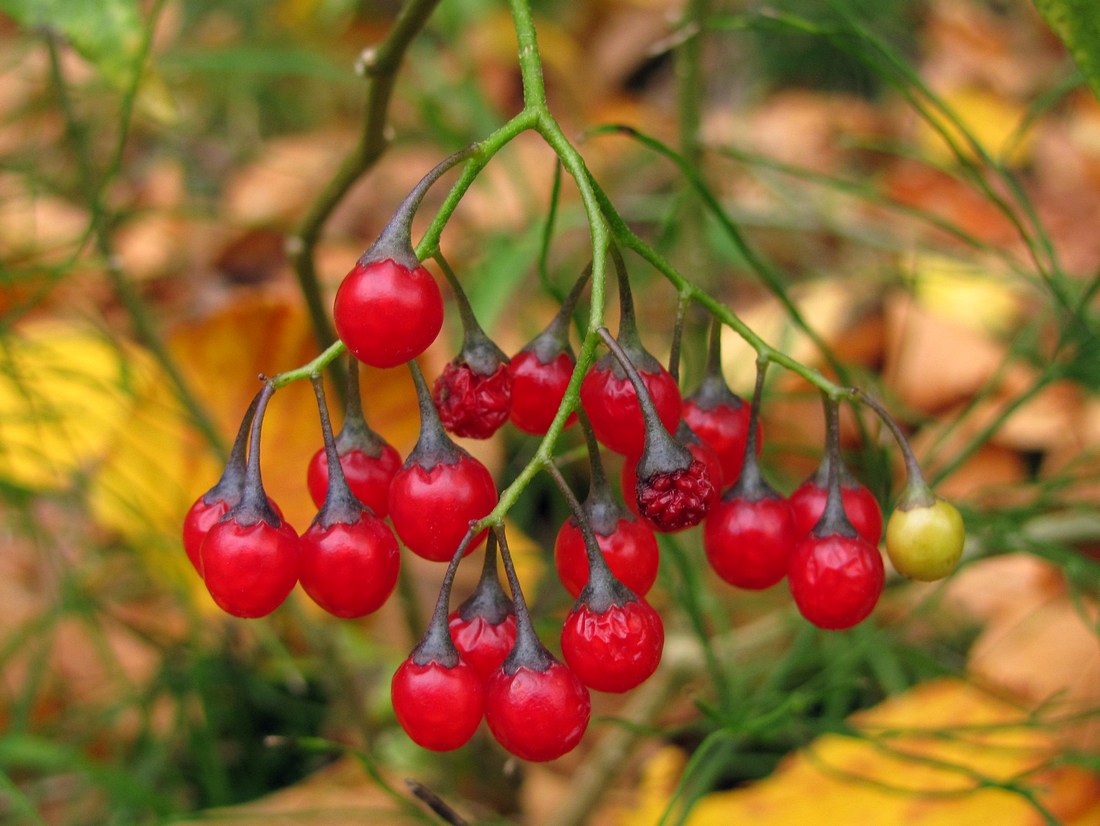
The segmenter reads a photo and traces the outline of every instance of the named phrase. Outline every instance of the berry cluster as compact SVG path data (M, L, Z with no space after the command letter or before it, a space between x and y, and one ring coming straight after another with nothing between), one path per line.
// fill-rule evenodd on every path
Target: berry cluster
M646 598L658 575L660 535L700 526L707 560L720 578L741 589L765 589L787 579L795 604L805 618L823 629L847 629L869 616L883 588L882 515L875 497L849 473L839 455L838 396L825 393L826 445L820 468L786 499L767 483L760 468L760 408L767 360L761 360L751 405L736 397L721 375L718 322L712 326L706 372L696 392L681 397L675 361L668 370L642 345L625 265L614 247L621 318L617 337L601 327L588 331L608 348L580 377L569 334L573 313L592 273L586 268L548 326L510 360L480 327L455 275L441 254L435 256L453 291L464 332L462 347L430 388L416 361L441 330L444 303L438 285L414 254L408 229L427 187L467 155L459 152L428 173L343 281L334 300L335 327L351 359L342 429L333 434L319 372L340 350L333 347L307 367L267 380L244 417L221 480L195 503L184 520L184 548L217 605L237 617L262 617L280 606L297 583L324 610L346 619L376 612L394 590L400 566L398 539L413 554L448 565L426 634L392 676L391 697L397 720L415 743L436 751L458 748L471 738L483 718L503 748L525 760L552 760L576 746L588 725L591 690L620 693L638 686L657 670L665 640L662 619ZM579 421L591 469L588 497L578 502L553 459L536 458L569 503L572 515L558 531L553 554L559 578L575 602L562 623L559 660L537 638L497 510L508 510L489 471L451 436L487 439L509 421L526 434L546 435L560 418L562 428ZM268 403L279 386L306 375L313 380L324 444L310 462L305 478L319 512L305 533L298 536L263 490L259 458L261 426ZM886 550L898 572L916 579L940 578L952 570L962 550L963 528L957 510L931 493L901 431L878 403L856 390L847 398L865 403L887 423L902 447L910 480L886 528ZM359 361L381 369L408 363L420 407L420 438L404 461L365 421L360 397ZM451 613L450 596L458 564L484 542L482 575L473 594ZM602 449L623 456L621 498L616 496L603 470ZM511 595L498 579L498 548Z

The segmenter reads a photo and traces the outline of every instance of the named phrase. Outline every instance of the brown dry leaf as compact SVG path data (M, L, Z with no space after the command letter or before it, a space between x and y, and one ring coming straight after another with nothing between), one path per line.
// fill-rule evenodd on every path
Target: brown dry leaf
M883 371L884 382L906 405L927 413L935 413L954 404L970 399L996 371L1005 357L1006 347L993 341L986 335L925 308L908 293L896 292L886 298L886 361Z
M399 808L395 801L373 782L360 763L350 757L344 757L299 782L252 802L204 812L202 817L193 820L175 821L182 826L208 824L212 820L228 826L300 826L304 823L314 826L346 826L353 823L389 824L418 823L422 820ZM402 792L399 779L389 778L388 782Z
M76 251L75 246L89 226L89 216L87 210L60 197L36 191L21 176L14 173L0 173L0 192L5 193L0 200L0 259L32 256L43 261L62 261Z
M1067 715L1094 711L1100 707L1100 649L1096 634L1100 616L1095 605L1086 600L1075 601L1068 592L1063 575L1057 566L1028 554L1018 553L982 560L963 568L947 585L944 604L959 614L982 621L983 631L970 649L969 671L979 679L1032 702L1050 704L1048 715ZM1088 713L1079 722L1061 728L1059 735L1081 747L1094 748L1100 740L1100 717Z
M860 736L824 735L788 759L773 776L744 788L707 795L698 802L684 823L690 826L715 826L746 822L759 826L816 823L873 823L879 826L986 826L1032 826L1043 821L1022 795L987 784L1025 781L1040 801L1066 824L1091 824L1100 814L1100 781L1094 775L1069 767L1049 768L1042 764L1058 753L1058 743L1047 730L1031 726L1026 711L962 680L945 679L918 686L850 719ZM651 769L640 790L636 807L622 813L620 822L632 826L656 823L668 800L666 790L679 758L666 752L659 759L660 772ZM1037 775L1027 774L1043 766Z
M224 192L222 214L228 222L246 225L285 226L299 219L318 190L318 182L329 180L350 140L348 135L341 133L312 133L282 138L268 142L260 159L234 174L227 183Z

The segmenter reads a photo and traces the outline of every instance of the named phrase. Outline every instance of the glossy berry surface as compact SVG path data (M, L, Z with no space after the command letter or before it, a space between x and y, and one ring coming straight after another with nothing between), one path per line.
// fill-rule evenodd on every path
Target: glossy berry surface
M750 406L746 404L735 405L727 404L718 404L708 407L701 406L691 398L687 398L682 405L682 417L695 434L717 454L722 470L720 486L725 487L734 483L740 474L747 440L750 414ZM763 443L759 424L756 431L758 436L756 449L758 456Z
M739 588L754 590L766 589L781 581L787 573L790 557L799 539L787 501L783 498L770 496L752 500L739 496L725 498L713 507L705 522L703 539L705 552L710 565L723 580Z
M502 363L491 375L482 375L465 362L451 361L434 383L432 397L442 423L446 430L458 436L479 439L488 439L508 420L512 405L513 377L508 364Z
M703 520L716 497L717 488L711 480L710 472L705 464L697 459L693 459L688 467L668 472L658 473L639 481L636 488L640 515L650 521L657 530L664 532L674 532L694 526Z
M395 474L390 487L389 510L391 520L400 539L413 552L429 560L440 561L450 560L473 520L480 519L490 512L497 503L497 491L490 472L478 461L467 454L453 464L437 464L429 470L416 463L404 467ZM480 539L469 544L467 554L471 552Z
M368 506L376 516L384 518L388 513L389 487L393 477L402 464L400 456L390 444L382 445L379 457L373 457L361 450L353 449L340 454L340 464L352 492L359 501ZM328 466L323 448L315 453L307 469L307 485L314 504L319 508L323 505L328 487Z
M613 575L638 596L647 594L656 580L659 567L659 547L653 532L644 522L624 517L617 520L612 531L605 535L595 530L597 544ZM583 536L574 519L570 518L560 528L556 538L554 552L556 569L563 585L574 598L578 597L588 581L589 567Z
M337 292L334 303L333 318L337 333L352 354L365 364L382 368L400 365L420 355L436 338L442 326L443 304L441 292L430 272L421 265L410 270L390 258L367 263L358 263L344 279Z
M226 499L216 498L208 503L203 495L195 501L185 516L182 529L183 545L189 559L199 575L203 577L202 564L200 554L201 545L212 527L227 513L231 505Z
M301 536L300 583L313 601L330 614L343 618L361 617L374 612L383 605L393 591L397 581L400 565L398 544L389 527L380 519L364 511L357 522L350 524L336 522L327 528L316 522Z
M882 591L884 582L884 565L879 551L857 535L849 537L838 534L828 534L820 538L810 534L799 542L791 556L788 572L790 590L800 613L810 622L824 629L841 630L856 625L871 613Z
M887 524L886 535L886 551L895 569L905 577L922 581L933 581L945 577L955 569L962 555L965 538L965 527L959 511L947 501L938 498L930 505L894 510Z
M456 610L449 616L449 628L455 645L464 660L474 667L483 682L487 682L500 667L513 648L516 638L516 620L514 614L509 614L500 622L495 624L480 616L474 616L469 620L464 620Z
M629 457L638 457L644 448L645 434L642 413L633 384L626 376L619 378L611 368L612 363L605 355L586 375L580 388L580 401L590 420L597 439L609 449ZM670 433L674 432L680 419L681 397L675 381L664 367L659 367L658 372L640 371L642 379L652 398L661 422Z
M424 748L436 751L449 751L461 747L473 736L483 716L484 708L482 683L476 668L460 659L454 667L448 668L433 660L419 666L411 658L404 661L394 674L391 683L391 701L398 722L412 740Z
M297 533L284 519L277 526L261 521L248 525L241 525L230 515L212 527L201 545L201 562L206 586L217 605L229 614L244 618L264 617L281 605L299 580L300 544Z
M519 429L532 435L542 435L546 433L561 403L576 363L569 353L562 352L544 365L534 351L522 351L512 358L510 368L514 381L512 391L511 421ZM567 420L567 426L577 420L574 412Z
M584 603L575 606L564 622L561 638L562 652L567 664L590 689L620 694L635 687L652 675L660 662L664 641L663 623L655 610L643 599L620 604L614 602L601 614Z
M588 690L572 670L560 662L554 661L542 672L522 665L509 675L504 668L497 671L486 686L485 703L485 716L490 729L497 741L510 753L528 761L541 762L555 759L572 750L581 740L587 728L591 713L591 701Z
M882 536L883 516L877 501L868 488L857 482L853 484L842 483L841 488L843 506L846 515L855 529L869 544L877 546ZM789 499L797 531L801 534L807 534L814 528L824 511L827 498L827 488L818 484L812 476L803 482L791 495Z

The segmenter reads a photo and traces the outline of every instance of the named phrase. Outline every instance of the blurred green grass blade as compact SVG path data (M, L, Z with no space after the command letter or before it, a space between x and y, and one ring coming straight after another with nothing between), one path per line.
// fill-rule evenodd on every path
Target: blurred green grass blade
M25 28L53 32L65 38L77 52L95 66L105 80L116 89L126 89L132 84L135 66L143 55L144 27L137 0L98 0L94 2L67 2L63 0L0 0L0 10L10 16Z
M71 773L81 774L104 791L116 805L166 814L169 803L144 784L136 781L133 774L122 769L95 763L75 748L41 737L28 734L9 734L0 738L0 771L9 772L13 770L36 772L52 775Z
M1095 0L1035 0L1035 5L1051 28L1066 45L1095 95L1100 99L1100 21Z

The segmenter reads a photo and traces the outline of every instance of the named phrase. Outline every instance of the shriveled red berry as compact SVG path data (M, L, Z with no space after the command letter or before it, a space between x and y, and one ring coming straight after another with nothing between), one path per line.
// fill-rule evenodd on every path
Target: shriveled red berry
M644 522L630 518L625 514L614 520L612 530L605 535L595 523L593 527L599 548L615 577L639 596L646 596L656 580L659 567L659 550L657 541L652 531ZM555 541L555 566L563 585L574 598L579 596L589 577L589 568L583 537L574 518L570 518L560 528Z
M467 363L455 360L449 363L434 383L433 399L444 427L450 432L458 436L479 439L486 439L493 435L508 419L512 404L513 376L507 364L500 364L492 374L486 375L477 372Z
M434 660L419 665L410 656L396 671L391 682L391 701L398 722L413 741L424 748L436 751L448 751L456 749L468 742L479 725L484 713L484 693L481 680L476 669L460 658L454 666L447 667Z
M421 265L411 269L391 258L357 263L344 279L337 291L334 304L333 317L337 333L352 354L365 364L382 368L397 366L419 356L436 338L442 326L443 304L441 292L431 273Z
M639 480L637 487L639 512L659 530L669 532L682 530L697 524L705 517L714 498L715 488L705 463L694 459L687 468L657 473Z
M544 435L548 429L560 406L575 365L575 360L570 353L561 352L544 364L535 351L522 351L512 358L510 368L513 377L511 422L522 431L535 435ZM577 420L574 412L566 421L567 426Z
M844 510L850 522L864 539L872 545L878 545L882 535L883 515L876 499L870 490L850 476L841 482L841 491ZM805 480L791 495L789 499L797 530L802 535L811 531L823 514L828 494L824 480L816 473Z
M882 591L884 582L884 564L879 551L860 536L829 534L820 537L810 534L800 541L789 560L788 577L791 592L799 611L808 621L824 629L839 630L855 626L871 613Z
M638 457L644 448L645 430L642 414L634 387L629 378L619 370L614 356L609 354L598 361L584 378L580 391L580 399L598 440L609 449L629 457ZM680 419L681 397L675 381L665 368L656 364L653 370L639 369L642 379L652 398L661 422L669 433L674 432Z
M455 645L464 659L476 670L483 682L487 682L500 667L511 651L515 643L516 635L516 621L514 613L506 615L501 621L494 623L484 616L474 615L469 620L463 619L458 609L449 616L449 627Z
M798 540L789 505L786 500L776 494L750 498L734 493L732 489L712 510L705 521L703 538L705 552L710 565L723 580L739 588L757 590L769 588L779 582L787 573L790 556Z
M391 445L387 444L380 449L379 457L372 457L360 450L351 450L340 454L340 464L353 493L361 502L369 507L376 516L384 518L388 513L389 487L393 477L402 464L400 456ZM315 453L307 469L307 485L312 499L318 508L323 504L329 481L328 466L323 448Z
M392 593L397 581L400 565L398 544L388 526L380 519L363 510L358 520L351 524L336 522L326 527L316 520L301 537L301 556L300 581L305 591L321 608L338 617L345 618L361 617L378 610Z
M496 740L509 752L525 760L537 762L553 760L572 750L581 740L587 728L591 713L591 702L588 690L574 672L563 663L553 660L543 671L522 665L510 673L504 667L497 671L487 684L485 698L485 718Z
M583 683L591 689L605 692L620 693L630 690L645 681L656 669L660 662L664 640L663 624L657 612L642 598L631 601L610 604L601 614L585 602L578 602L567 617L563 626L561 644L564 658Z
M297 582L299 573L299 538L293 528L283 519L274 525L262 520L245 526L239 523L231 513L209 530L201 548L201 561L205 584L216 604L229 614L243 618L257 618L269 614L282 604Z
M692 456L706 466L712 485L713 492L708 507L712 507L722 498L718 480L722 478L722 470L716 453L696 437L682 442ZM623 463L621 474L621 488L626 504L635 515L641 516L637 498L638 492L637 463L628 460ZM676 437L680 439L685 427L682 422Z

